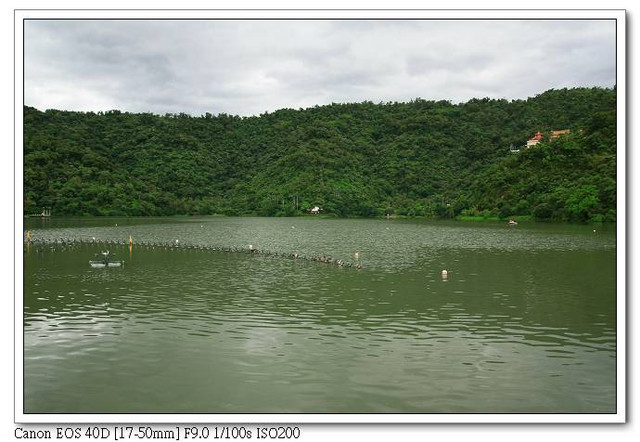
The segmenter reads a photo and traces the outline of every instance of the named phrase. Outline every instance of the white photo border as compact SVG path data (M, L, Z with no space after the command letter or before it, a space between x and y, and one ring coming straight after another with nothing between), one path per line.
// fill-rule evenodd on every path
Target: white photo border
M14 122L15 193L14 204L14 259L15 265L14 286L15 376L14 423L130 423L145 422L162 424L173 423L207 423L214 422L237 423L360 423L364 424L405 423L626 423L627 387L626 292L627 288L626 209L626 10L414 10L293 10L79 10L25 10L15 9L14 14ZM23 181L24 36L24 21L32 19L173 20L255 19L290 20L376 19L441 20L616 20L617 156L617 322L616 326L617 402L617 413L554 414L494 413L452 414L377 414L310 414L304 413L284 414L37 414L24 412L23 344L23 289L23 212L22 205Z

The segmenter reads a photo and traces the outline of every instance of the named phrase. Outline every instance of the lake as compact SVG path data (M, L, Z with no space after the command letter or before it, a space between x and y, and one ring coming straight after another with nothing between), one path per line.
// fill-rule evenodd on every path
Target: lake
M24 220L33 241L24 247L24 405L26 413L616 413L616 227L525 223L512 227L503 222L476 223L412 220L204 217L200 218L92 218ZM121 268L91 268L89 260L106 248L125 261Z

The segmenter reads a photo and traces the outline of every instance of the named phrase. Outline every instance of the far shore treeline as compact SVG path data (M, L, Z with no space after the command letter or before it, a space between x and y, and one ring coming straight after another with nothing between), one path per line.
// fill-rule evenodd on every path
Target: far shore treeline
M334 104L298 110L284 109L248 118L223 114L195 117L184 114L125 113L116 110L94 113L24 108L24 214L39 213L45 206L54 215L144 216L225 214L230 215L288 216L305 214L318 205L329 216L420 216L444 218L489 218L528 217L536 220L577 221L616 221L616 89L578 88L549 91L525 100L475 99L460 104L419 99L409 102ZM528 149L523 147L539 130L543 140ZM553 138L550 131L570 129L569 133Z

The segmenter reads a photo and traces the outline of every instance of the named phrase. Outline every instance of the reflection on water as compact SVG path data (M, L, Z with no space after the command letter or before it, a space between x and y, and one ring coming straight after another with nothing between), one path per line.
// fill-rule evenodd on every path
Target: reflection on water
M615 235L568 226L536 226L514 229L499 225L351 220L211 218L165 223L76 227L50 227L32 230L32 238L120 240L133 236L134 246L111 247L125 263L123 268L91 269L87 262L100 245L32 246L25 254L25 397L26 412L615 412ZM181 244L240 247L250 244L262 250L350 258L357 252L364 265L361 271L260 255L135 246L136 241L168 242L178 238ZM449 273L445 281L440 274L445 267Z

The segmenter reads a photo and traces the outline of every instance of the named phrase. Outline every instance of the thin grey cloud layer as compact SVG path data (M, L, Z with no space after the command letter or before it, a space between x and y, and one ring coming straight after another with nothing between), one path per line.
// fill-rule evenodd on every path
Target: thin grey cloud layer
M302 108L330 103L406 101L418 98L459 102L482 97L515 99L532 96L552 88L587 86L611 87L616 83L615 20L518 20L501 21L459 20L441 21L419 20L342 20L326 21L304 20L198 20L194 21L90 20L28 20L25 24L25 104L43 110L49 108L86 111L118 109L133 112L211 114L225 113L247 116L284 108Z

